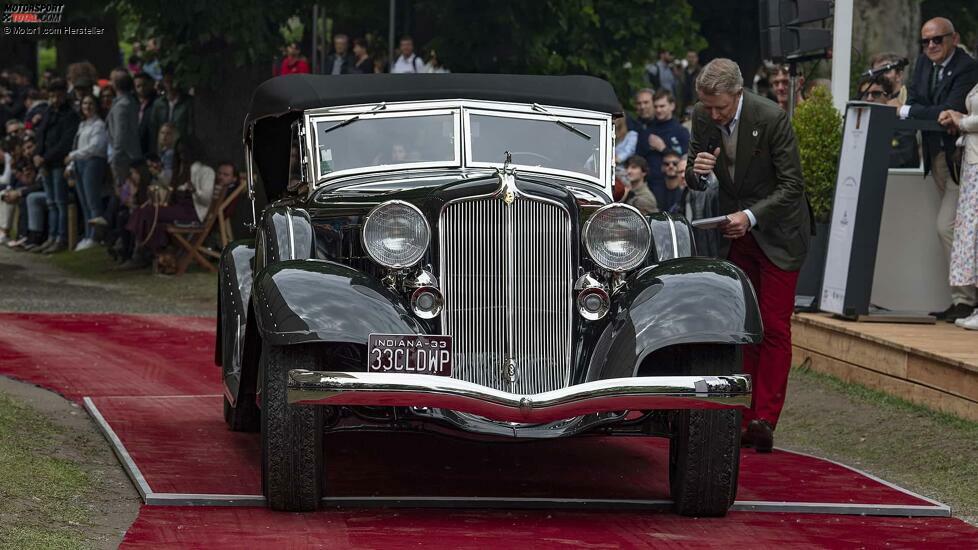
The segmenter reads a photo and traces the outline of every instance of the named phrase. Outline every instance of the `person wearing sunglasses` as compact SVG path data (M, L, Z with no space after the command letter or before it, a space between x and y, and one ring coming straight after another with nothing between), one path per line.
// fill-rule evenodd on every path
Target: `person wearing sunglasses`
M920 162L915 131L907 130L895 130L891 142L890 160L889 168L916 168L920 166ZM883 75L875 77L864 77L857 83L857 100L892 106L892 98L897 94L893 91L892 82Z
M663 211L671 213L679 213L680 203L685 185L684 176L685 166L680 166L683 162L679 153L673 150L666 150L663 154L661 169L664 177L664 191L663 195L665 200L659 204L659 208Z
M870 60L870 69L875 71L887 66L893 67L882 74L883 79L888 80L894 92L889 102L890 105L898 108L906 104L908 96L908 89L904 82L905 73L904 68L899 65L902 61L905 66L907 61L901 56L892 52L884 52L874 55Z
M959 36L951 22L945 18L933 18L924 24L921 31L921 53L916 62L907 103L899 111L900 117L921 120L939 121L940 114L945 111L966 112L965 100L968 93L978 82L978 63L959 46ZM949 262L954 234L954 226L959 194L958 181L959 170L953 164L956 137L944 131L922 131L922 145L925 174L932 173L941 201L936 223L937 231L945 251L945 257ZM932 313L940 320L951 322L970 315L976 304L976 288L972 286L951 286L951 304L946 310Z

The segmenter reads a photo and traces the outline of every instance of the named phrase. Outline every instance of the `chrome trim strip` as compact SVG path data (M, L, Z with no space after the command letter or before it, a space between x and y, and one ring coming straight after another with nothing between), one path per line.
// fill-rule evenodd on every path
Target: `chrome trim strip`
M120 439L102 415L90 397L84 396L83 405L109 443L128 476L133 483L142 500L146 502L148 497L153 493L145 478Z
M294 229L290 207L286 207L285 212L287 219L287 223L290 246L290 259L295 260L296 258L295 250L296 250L295 242Z
M164 493L153 493L145 499L145 505L170 506L210 506L233 507L246 507L263 506L267 503L265 497L261 495L206 494Z
M323 497L321 505L335 507L450 508L479 508L486 509L509 508L538 509L633 509L667 511L672 509L673 501L664 499L602 499L580 498L460 497L404 496L375 497L369 496ZM947 511L924 506L833 503L735 501L729 511L736 512L800 513L813 514L931 517L951 517Z
M288 373L288 403L294 404L396 406L418 406L448 409L475 414L494 420L530 423L543 423L597 412L691 408L743 408L750 406L751 382L748 375L642 377L610 379L584 383L536 394L516 394L455 378L436 376L394 373L365 373L293 370Z
M673 259L679 258L678 240L675 226L675 222L672 217L668 212L664 212L669 223L670 230L672 243L673 253L674 254Z
M251 208L252 217L251 222L248 227L249 231L254 231L257 226L257 216L255 200L254 172L253 167L253 155L250 140L245 146L245 155L247 179L247 193ZM253 127L248 130L251 134Z
M847 515L882 516L935 517L952 517L949 509L929 506L844 503L779 502L759 501L737 501L731 506L730 511L745 512L768 512Z
M513 203L519 195L515 183L515 179L512 173L506 174L505 168L500 177L504 187L505 199L514 198L509 202L504 202L504 227L507 257L505 278L506 282L506 309L507 327L505 341L505 356L503 364L504 372L504 379L511 388L516 382L517 374L515 351L516 344L515 327L515 298L516 286L515 263L515 244L513 210Z

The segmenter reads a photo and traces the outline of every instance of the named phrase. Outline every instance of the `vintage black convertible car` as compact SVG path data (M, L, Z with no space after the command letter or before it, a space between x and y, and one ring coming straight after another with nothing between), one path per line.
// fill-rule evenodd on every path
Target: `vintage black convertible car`
M447 75L284 76L267 81L256 89L243 130L252 206L262 190L269 204L256 214L254 239L234 242L224 250L220 267L217 357L225 383L225 417L232 430L261 430L263 488L272 509L298 511L315 509L325 493L324 433L339 430L419 430L498 440L598 435L662 436L670 439L669 479L676 512L691 515L723 515L735 499L739 465L740 410L751 402L751 378L739 372L739 345L758 343L763 333L753 289L742 271L726 261L694 257L690 226L683 219L659 214L646 219L635 209L612 200L614 134L611 120L622 113L610 84L589 76Z

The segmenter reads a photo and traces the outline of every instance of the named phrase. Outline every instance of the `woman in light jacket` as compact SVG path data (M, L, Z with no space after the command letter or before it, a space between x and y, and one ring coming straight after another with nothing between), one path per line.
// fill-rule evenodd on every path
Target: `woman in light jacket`
M967 95L965 103L968 113L962 113L949 110L941 112L938 121L950 130L959 133L958 145L962 148L960 191L957 207L949 273L949 283L954 286L978 286L978 84ZM956 321L956 325L973 330L978 330L978 308L970 316Z
M82 239L75 248L77 252L97 245L94 238L97 225L104 225L102 197L102 187L107 165L107 155L108 137L106 125L99 115L97 99L92 96L85 96L81 103L81 112L83 119L78 128L75 138L73 150L69 152L65 160L77 177L78 184L75 189L85 222L85 231Z

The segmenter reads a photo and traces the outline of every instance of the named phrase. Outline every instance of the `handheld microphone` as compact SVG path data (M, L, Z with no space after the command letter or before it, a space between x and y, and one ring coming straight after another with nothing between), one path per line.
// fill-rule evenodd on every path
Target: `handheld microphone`
M909 60L906 58L902 58L896 61L887 64L875 69L870 69L863 73L863 76L870 78L874 78L891 70L900 70L904 68L909 64Z
M720 146L719 140L716 135L712 135L708 143L707 152L712 155ZM705 185L709 183L709 174L699 174L698 177L701 183Z

